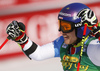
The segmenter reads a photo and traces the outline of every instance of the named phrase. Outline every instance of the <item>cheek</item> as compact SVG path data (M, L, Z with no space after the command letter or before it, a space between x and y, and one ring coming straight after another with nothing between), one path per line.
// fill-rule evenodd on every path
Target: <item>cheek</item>
M69 34L70 38L69 39L71 44L76 42L77 38L75 34L76 33L72 33L70 36Z
M72 40L76 40L77 38L75 34L71 34L73 35L70 35L70 39Z
M72 33L71 31L70 37L75 38L76 38L75 29Z
M69 36L71 37L71 39L77 38L76 37L76 35L74 34Z

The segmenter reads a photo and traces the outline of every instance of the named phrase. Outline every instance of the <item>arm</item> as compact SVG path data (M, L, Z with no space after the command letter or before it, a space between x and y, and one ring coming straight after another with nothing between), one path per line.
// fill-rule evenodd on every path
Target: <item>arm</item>
M22 23L16 21L12 21L8 26L6 30L6 31L10 38L11 39L16 42L21 46L21 48L26 55L31 59L40 60L42 60L50 58L55 57L56 54L57 56L57 52L59 56L59 52L58 47L57 47L55 42L52 42L42 46L37 45L37 44L30 40L26 34L25 33L25 25Z
M90 59L93 63L94 64L98 66L100 66L100 44L98 40L98 39L91 41L89 45L88 46L87 51L87 55L88 55Z
M41 60L42 60L55 57L59 57L60 55L60 48L62 44L64 41L64 40L62 36L58 38L52 42L41 46L38 45L34 43L33 44L33 40L32 42L29 38L28 43L21 45L22 49L23 47L23 51L30 59ZM34 52L34 48L37 48L35 50ZM37 46L34 47L34 45L37 45ZM28 54L28 52L29 52L29 53Z
M26 44L20 46L24 48L22 49L25 54L31 59L38 60L42 60L50 58L53 58L55 54L54 50L54 46L52 42L42 46L37 45L36 47L36 43L35 45L29 38L28 41ZM35 50L33 49L36 48Z
M26 43L27 44L21 45L22 48L23 48L23 51L27 56L32 59L35 59L35 60L44 60L44 59L53 58L53 57L59 57L60 56L60 48L63 42L64 42L64 40L62 36L53 41L54 41L45 45L39 46L38 44L35 51L34 51L34 48L36 47L32 46L33 44L32 41L29 38L28 43ZM35 46L36 44L34 44ZM27 52L29 52L28 54ZM27 50L28 50L28 51ZM26 51L27 51L27 52ZM30 53L31 52L31 53ZM30 54L29 53L30 53Z

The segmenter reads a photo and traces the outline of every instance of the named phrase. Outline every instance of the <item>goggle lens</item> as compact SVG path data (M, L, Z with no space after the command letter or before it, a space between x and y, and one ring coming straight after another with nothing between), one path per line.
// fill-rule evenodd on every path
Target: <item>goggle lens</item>
M72 30L71 23L69 22L63 21L59 21L60 27L60 31L66 32L66 33Z

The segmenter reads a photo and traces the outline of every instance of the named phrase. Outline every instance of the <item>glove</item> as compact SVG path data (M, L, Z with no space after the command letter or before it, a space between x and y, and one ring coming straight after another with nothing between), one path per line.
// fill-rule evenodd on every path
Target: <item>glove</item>
M100 37L100 26L96 26L98 27L94 26L92 29L94 30L92 32L95 37L98 38Z
M78 17L81 17L81 22L83 26L85 23L87 23L88 27L92 27L93 25L97 24L98 21L96 16L94 12L90 9L84 9L80 11L78 15Z
M11 39L19 44L25 44L28 40L28 38L25 33L25 25L23 23L15 21L13 21L7 26L6 31L6 32L9 36L6 38Z
M84 9L77 15L82 18L81 20L82 24L87 24L89 29L90 29L92 33L90 34L93 36L97 38L99 38L100 36L100 26L99 25L100 23L98 23L98 20L95 14L92 10L88 9Z

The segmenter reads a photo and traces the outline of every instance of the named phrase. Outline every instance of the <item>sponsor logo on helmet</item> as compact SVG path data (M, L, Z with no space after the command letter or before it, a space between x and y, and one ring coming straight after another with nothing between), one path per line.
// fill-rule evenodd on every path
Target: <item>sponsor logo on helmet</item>
M81 27L82 25L82 23L79 23L75 24L75 27Z
M71 14L60 12L59 14L63 16L66 16L71 17Z

